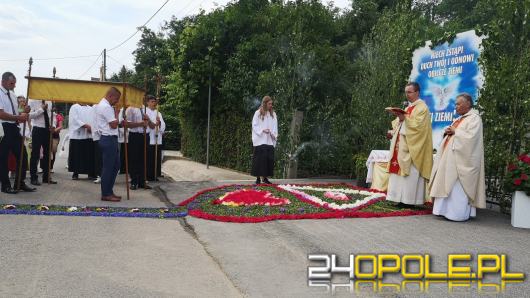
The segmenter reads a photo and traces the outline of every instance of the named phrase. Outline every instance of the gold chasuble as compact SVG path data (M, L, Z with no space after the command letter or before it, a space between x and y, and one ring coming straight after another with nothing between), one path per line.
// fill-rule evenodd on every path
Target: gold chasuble
M427 180L430 178L433 162L432 130L431 123L431 116L428 108L423 100L418 99L408 107L406 111L405 120L401 123L397 117L392 123L394 131L390 149L392 156L387 168L389 173L407 177L410 173L411 163L419 172L420 176ZM401 134L404 125L405 134Z

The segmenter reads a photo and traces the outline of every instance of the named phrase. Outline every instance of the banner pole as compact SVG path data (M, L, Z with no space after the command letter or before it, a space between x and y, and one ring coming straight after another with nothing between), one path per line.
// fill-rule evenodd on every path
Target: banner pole
M128 200L130 199L129 186L129 179L128 158L128 152L127 131L127 127L126 122L127 124L126 109L126 84L123 84L123 112L122 112L124 127L124 137L125 159L125 180L127 199Z
M20 192L21 176L22 168L22 164L24 157L24 152L26 125L27 121L24 121L23 125L23 129L21 139L21 145L20 150L19 161L17 177L16 190ZM33 61L32 57L30 57L29 62L28 76L28 80L26 98L26 103L25 107L27 107L29 102L29 94L31 78L31 73ZM25 161L27 164L27 159Z

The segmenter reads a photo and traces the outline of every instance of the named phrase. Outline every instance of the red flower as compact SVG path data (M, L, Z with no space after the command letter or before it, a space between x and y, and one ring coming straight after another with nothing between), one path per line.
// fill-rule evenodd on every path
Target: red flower
M243 189L230 192L221 198L214 200L212 204L223 204L223 203L236 205L241 206L257 205L270 206L275 206L289 204L291 202L287 199L274 197L270 192L248 189Z
M526 155L524 156L522 161L527 164L530 164L530 156Z
M509 170L507 171L513 171L517 169L517 166L514 164L509 164L507 169Z
M520 179L523 180L528 180L528 176L526 174L522 173Z
M514 181L514 185L518 186L521 185L522 181L521 179L515 179Z

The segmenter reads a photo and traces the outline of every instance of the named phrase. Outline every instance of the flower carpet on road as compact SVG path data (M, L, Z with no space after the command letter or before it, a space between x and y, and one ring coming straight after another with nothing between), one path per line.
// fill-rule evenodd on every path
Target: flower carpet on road
M386 200L386 194L377 190L361 188L346 184L310 184L298 185L282 184L280 185L227 185L204 190L174 207L170 208L142 208L73 206L0 204L0 214L9 214L79 216L120 217L173 218L189 216L218 221L248 223L278 220L342 218L355 217L363 218L374 217L405 216L432 214L432 203L421 206L400 207Z
M321 184L293 185L286 184L282 185L227 185L201 191L189 199L178 205L187 209L188 215L205 219L229 222L244 222L248 223L284 219L314 219L360 217L364 218L371 217L405 216L431 214L432 210L430 205L403 208L385 200L386 196L384 192L356 187L348 184Z
M173 208L135 208L113 207L89 207L85 206L81 207L74 206L36 205L24 205L0 204L0 214L14 214L37 215L53 215L70 216L88 216L111 217L132 217L155 218L169 218L182 217L188 215L185 209L181 207Z

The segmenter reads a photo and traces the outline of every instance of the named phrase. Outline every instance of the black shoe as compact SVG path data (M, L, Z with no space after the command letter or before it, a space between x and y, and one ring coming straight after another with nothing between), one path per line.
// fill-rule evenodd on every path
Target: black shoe
M130 187L131 190L137 190L138 188L138 186L134 184L133 183Z
M263 183L266 184L273 184L266 178L264 178Z
M43 183L53 184L57 184L57 181L55 181L51 179L48 181L48 179L43 179Z
M10 187L5 187L7 188L2 188L1 191L8 194L17 194L18 192L18 191Z
M20 189L21 191L28 192L32 192L36 191L36 188L30 187L24 183L25 184L21 184Z
M33 185L40 186L41 184L38 180L38 178L33 178L35 179L31 179L30 183Z
M79 179L78 174L74 173L72 176L72 180L78 180Z
M88 179L93 181L97 179L97 177L93 176L88 176Z
M148 189L152 189L152 187L148 185L144 185L142 186L138 186L139 188Z
M260 178L257 178L255 182L256 186L257 185L261 184L261 182Z

